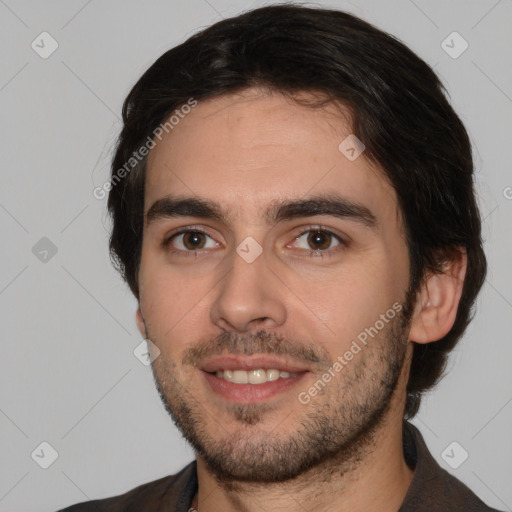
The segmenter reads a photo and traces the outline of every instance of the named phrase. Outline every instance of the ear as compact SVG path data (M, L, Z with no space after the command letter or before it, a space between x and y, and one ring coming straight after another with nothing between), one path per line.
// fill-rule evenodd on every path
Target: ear
M137 327L141 335L145 340L147 337L146 329L144 319L141 310L140 305L139 305L136 311L136 321Z
M460 247L452 254L450 259L445 262L442 272L429 275L418 293L415 309L413 314L409 336L410 340L419 343L427 343L439 340L447 334L454 324L463 287L467 266L467 255L465 249Z

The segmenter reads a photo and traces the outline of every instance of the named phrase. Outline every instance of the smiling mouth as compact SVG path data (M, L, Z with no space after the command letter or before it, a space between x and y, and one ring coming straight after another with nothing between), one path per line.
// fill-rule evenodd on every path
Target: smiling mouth
M299 372L292 373L275 369L256 369L251 371L239 370L219 370L215 372L210 372L210 374L231 383L238 384L256 384L256 385L274 381L281 379L285 379L298 376Z
M242 370L236 369L224 370L220 369L213 371L207 372L203 370L202 373L210 389L216 394L221 396L230 403L247 404L260 403L263 401L269 400L296 387L305 378L309 371L291 372L275 369L263 369Z

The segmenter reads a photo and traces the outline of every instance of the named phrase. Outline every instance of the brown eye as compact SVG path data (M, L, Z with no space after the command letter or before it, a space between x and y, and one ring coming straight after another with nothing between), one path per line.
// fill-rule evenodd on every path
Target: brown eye
M331 244L332 240L332 234L320 231L315 232L310 232L309 237L308 235L307 241L310 247L315 250L325 250L329 248Z
M308 251L312 255L322 255L325 253L326 256L340 249L344 242L340 236L326 229L320 229L319 227L315 227L302 232L299 236L296 237L293 245L297 248Z
M176 251L187 252L192 252L203 249L211 249L217 247L218 245L211 237L202 231L192 230L187 230L174 234L167 243L170 246Z
M183 245L188 249L200 249L204 247L205 243L205 234L198 232L188 232L183 235Z

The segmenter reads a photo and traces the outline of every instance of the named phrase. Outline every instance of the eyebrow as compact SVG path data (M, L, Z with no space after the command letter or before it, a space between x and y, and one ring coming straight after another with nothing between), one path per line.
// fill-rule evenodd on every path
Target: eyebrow
M275 200L266 210L264 216L265 221L269 226L279 222L314 216L323 215L352 220L372 229L377 230L379 226L376 215L367 207L337 195L329 194L314 196L306 199L290 200ZM177 198L165 197L155 201L148 210L146 217L146 227L161 218L192 217L215 220L226 224L229 216L219 204L207 199L192 197L181 197Z

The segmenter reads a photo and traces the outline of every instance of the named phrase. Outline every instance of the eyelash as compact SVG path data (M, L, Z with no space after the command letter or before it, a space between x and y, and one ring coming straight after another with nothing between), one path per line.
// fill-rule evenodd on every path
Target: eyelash
M298 235L294 237L294 240L300 239L304 235L308 233L315 232L320 232L329 235L339 242L339 245L331 249L321 250L316 249L312 249L306 250L308 255L309 256L322 258L331 257L341 249L341 247L346 247L347 245L344 239L339 235L328 228L321 225L309 225Z
M179 257L189 257L193 254L197 258L203 250L190 250L186 251L178 249L171 248L171 241L180 235L190 233L200 233L213 239L207 232L200 228L196 228L193 226L189 226L186 228L184 228L176 232L165 238L162 244L165 249L171 252Z
M332 249L321 250L315 249L307 250L308 256L324 258L333 256L333 252L338 252L340 246L346 247L347 245L346 241L339 235L328 228L321 225L309 225L299 234L294 237L294 240L300 239L304 235L311 232L320 232L331 236L340 243L339 245ZM190 233L200 233L213 239L207 232L200 228L195 228L193 225L180 230L165 238L162 244L164 248L181 257L189 257L192 253L197 258L200 253L205 250L185 250L169 248L173 239L180 235Z

